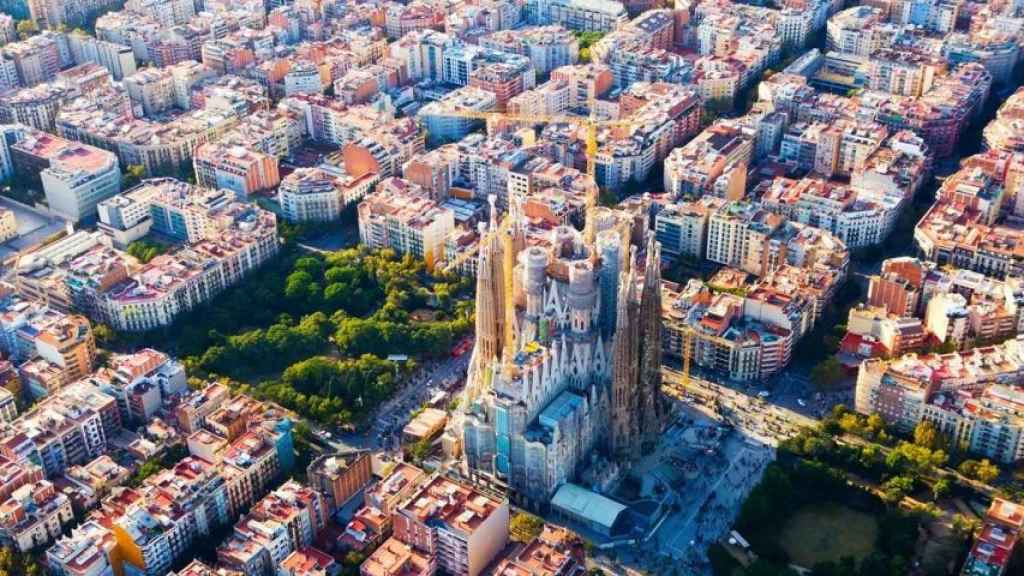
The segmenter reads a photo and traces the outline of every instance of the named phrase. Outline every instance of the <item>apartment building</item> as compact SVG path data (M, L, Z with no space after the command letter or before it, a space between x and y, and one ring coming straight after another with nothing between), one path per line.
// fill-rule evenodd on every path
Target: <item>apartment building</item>
M102 455L84 465L76 465L68 469L64 476L56 479L58 489L71 499L72 507L76 514L83 514L95 508L99 503L100 499L105 498L114 488L126 483L132 474L129 469L119 464L109 455Z
M16 400L14 393L6 387L0 387L0 422L11 422L16 419L18 412Z
M278 200L285 218L293 222L316 221L330 221L338 218L344 205L341 191L339 187L341 178L319 168L299 168L284 178L278 189Z
M625 89L635 82L664 82L676 84L688 84L695 76L693 65L689 61L675 53L664 49L649 47L645 41L635 38L627 38L620 44L609 50L607 58L601 62L611 70L614 80L615 86L621 89Z
M586 572L584 559L579 551L580 540L578 536L566 529L545 524L540 534L511 554L502 559L494 570L496 574L515 574L543 576L580 576Z
M324 496L327 513L332 514L346 503L371 481L371 455L365 452L355 452L353 453L325 454L315 459L307 468L307 479L310 486Z
M90 373L96 354L96 348L88 320L81 316L71 316L49 308L44 304L13 295L0 314L0 347L17 365L16 379L19 383L19 391L23 387L32 398L41 398Z
M364 499L366 507L378 510L390 519L401 504L413 494L423 483L427 478L426 472L417 467L404 462L396 465L389 475L381 481L369 487L364 493Z
M292 552L281 564L278 568L278 576L327 576L338 571L338 564L333 557L315 548L307 547Z
M70 383L85 377L91 373L96 357L96 345L89 320L83 316L74 315L58 317L44 325L37 323L30 324L22 328L23 333L29 326L39 329L34 339L35 357L56 370L59 375L58 381L51 383L57 386L48 386L46 382L37 382L30 375L31 370L22 369L25 374L21 377L27 385L31 395L36 398L47 395L55 391L57 387ZM39 364L30 360L30 366Z
M946 73L946 62L942 58L889 49L881 49L873 52L867 62L867 88L904 96L919 97L931 90L937 77Z
M43 399L30 410L18 417L0 438L0 455L15 461L27 459L40 464L49 478L63 474L72 465L85 463L106 452L108 443L122 428L120 413L115 400L86 383L77 381Z
M867 414L878 413L888 422L902 429L911 430L922 420L930 421L954 442L967 446L969 452L1000 462L1012 462L1024 456L1024 427L1020 415L1022 395L1019 375L1024 341L1016 338L994 346L986 346L949 354L905 355L894 360L870 359L863 362L858 373L855 401L857 411Z
M234 533L217 551L219 563L246 576L269 576L277 573L277 569L292 553L309 547L318 532L324 528L327 516L322 498L319 493L292 480L287 482L255 504L248 514L236 524Z
M371 248L391 248L402 254L409 254L426 262L429 269L443 257L445 239L454 227L454 214L426 196L415 185L403 180L392 178L381 181L376 192L366 197L358 206L360 241Z
M98 229L111 239L114 247L124 251L131 243L144 237L151 231L153 223L151 212L152 201L160 192L160 187L153 184L153 180L147 180L134 188L99 203L97 209L99 220L97 224Z
M509 511L508 503L440 475L436 475L394 512L394 539L406 544L418 552L431 556L439 569L455 576L478 576L506 545L508 539Z
M614 30L629 21L626 9L622 3L614 0L527 0L525 8L526 19L529 23L537 25L547 25L556 24L572 30L606 32Z
M564 114L570 110L571 100L570 86L566 82L557 80L550 80L533 89L524 92L510 99L507 104L508 109L510 113L521 115L544 115L555 116Z
M67 496L57 491L52 483L46 480L40 480L33 483L24 485L14 490L8 498L0 504L0 538L21 552L28 552L46 545L55 540L61 535L63 530L74 518L70 500Z
M915 316L921 308L921 293L926 275L931 271L924 264L915 258L905 257L884 260L879 274L870 276L869 281L867 304L884 308L887 313L899 316Z
M213 298L218 293L235 284L278 252L279 246L276 236L276 225L272 213L257 213L253 207L233 204L224 211L227 224L214 229L214 236L170 254L158 256L145 265L136 275L104 292L98 304L99 316L117 329L132 331L143 331L171 324L177 315Z
M746 381L766 378L784 368L791 359L793 349L799 336L792 330L780 325L769 324L745 315L745 298L726 293L715 293L698 281L692 281L681 290L670 285L663 287L663 353L682 358L685 345L690 347L691 361L699 366L726 374L735 380Z
M569 109L574 110L580 110L589 111L594 102L610 91L614 87L615 78L611 69L605 65L592 63L590 64L564 66L554 69L551 74L551 81L565 82L569 91Z
M62 150L51 158L49 167L40 173L44 192L51 210L74 222L95 216L98 203L120 193L121 173L117 157L112 153L85 145L68 143Z
M1024 506L999 498L994 498L984 519L981 530L976 536L970 552L960 574L964 576L1002 576L1006 574L1024 525Z
M173 399L185 396L188 391L185 372L183 365L165 354L149 348L145 348L131 354L120 354L112 355L105 366L100 368L87 379L90 383L117 400L123 422L133 422L143 424L149 422L162 407Z
M664 189L675 197L712 195L730 200L741 200L745 194L747 169L753 158L756 133L742 124L722 121L713 124L684 145L674 149L664 158Z
M948 264L997 278L1021 275L1024 256L1016 247L1020 245L1020 231L1014 227L1001 224L999 218L1005 188L1012 188L1020 172L1020 164L1011 153L999 150L990 150L965 160L960 170L946 179L939 190L937 200L915 227L914 237L923 257L940 265ZM1019 212L1020 203L1015 203L1012 211Z
M275 188L280 182L277 157L228 143L205 143L195 149L193 160L198 185L207 188L232 190L241 200L255 193Z
M456 112L488 112L497 110L498 100L494 93L472 86L466 86L448 93L440 100L428 103L417 112L417 118L427 133L428 144L435 145L460 140L481 125L481 120L445 113Z
M899 197L876 195L872 198L862 197L859 190L819 178L805 178L797 181L780 177L760 184L755 194L759 195L764 208L778 215L830 231L852 249L880 244L891 233L903 204L903 199Z
M738 268L745 259L748 252L748 240L755 234L759 234L763 237L771 234L785 222L784 218L770 212L753 203L741 202L730 202L710 214L707 227L707 240L705 258L713 262Z
M122 493L107 498L104 503L104 508L117 510L108 517L119 554L113 556L114 568L155 576L169 572L171 565L186 554L197 539L210 535L212 530L227 523L230 518L223 479L219 477L213 465L200 459L188 457L170 469L166 469L147 479L134 495ZM123 509L118 510L112 504L120 504L119 499L124 502Z
M983 130L984 143L987 148L1017 152L1024 152L1024 90L1018 89L1000 105L996 118L987 124Z
M479 45L487 49L523 55L528 57L535 71L542 76L557 68L576 64L578 57L578 42L574 34L561 26L552 26L533 26L509 30L501 30L487 35L479 39Z
M109 557L110 552L116 548L114 537L110 531L95 520L87 520L74 528L69 536L60 539L46 551L47 566L55 573L68 576L106 576L114 572Z
M0 46L17 40L17 35L15 18L12 15L4 14L0 16Z
M1018 279L998 280L969 270L940 268L932 262L924 262L911 258L898 258L883 262L881 274L870 278L868 303L882 308L888 313L900 317L916 317L922 319L928 336L934 342L951 344L960 349L996 342L1015 336L1023 327L1021 306L1024 302L1024 293Z
M362 68L349 70L344 76L335 80L333 86L335 97L348 105L355 105L366 104L376 100L381 93L388 88L386 71L382 67L376 66L377 70Z
M656 236L661 246L662 256L667 262L680 258L699 262L704 260L710 217L725 205L726 201L720 198L706 197L699 200L667 205L655 215Z
M0 119L7 123L17 123L42 131L53 131L55 124L55 118L58 112L70 97L69 91L64 86L53 83L42 83L31 88L9 91L0 96Z
M863 56L868 56L881 47L881 33L877 26L885 22L886 14L878 7L866 5L861 5L845 9L835 14L828 19L826 26L826 50L835 51Z
M98 232L79 231L28 254L20 258L16 286L19 294L28 299L38 300L63 313L80 312L93 318L99 318L98 302L100 294L128 278L129 273L136 269L137 263L129 256L105 245L103 235Z
M392 576L396 575L409 576L430 576L436 573L437 561L433 556L419 551L411 546L400 541L395 538L390 538L380 545L360 566L360 576Z
M137 71L137 61L131 47L125 45L104 41L89 35L73 33L67 35L68 46L75 63L80 64L90 62L97 64L108 70L113 79L119 81L131 76Z
M511 63L505 62L494 62L475 67L469 75L468 86L477 88L494 94L495 100L495 110L505 111L509 101L516 96L535 87L535 72L528 62Z
M319 67L313 63L305 60L291 61L290 68L283 78L283 86L285 96L291 96L297 94L317 94L323 92L325 87Z
M63 137L81 142L116 153L121 165L142 165L149 175L178 170L192 160L194 150L201 144L215 140L225 134L239 123L239 117L233 110L229 112L213 108L189 111L176 115L165 121L152 121L134 118L120 110L112 110L92 101L80 99L61 108L55 121L57 133Z
M59 35L50 32L46 32L19 41L6 44L0 50L3 56L13 61L17 72L19 82L22 87L31 87L52 80L62 68L65 63L62 58Z
M411 32L430 29L439 29L443 27L445 14L444 12L425 2L414 1L406 5L398 4L388 4L384 10L384 29L389 39L394 40L401 38Z
M26 461L19 462L0 456L0 501L5 501L19 488L26 485L31 485L43 480L44 476L42 468L34 463Z
M1002 85L1008 84L1014 68L1020 58L1020 47L1013 35L993 28L986 23L968 32L954 32L945 36L942 48L942 54L952 66L964 63L976 62L981 64L991 73L994 83Z
M146 68L125 78L123 84L130 98L138 116L147 117L154 117L171 109L177 105L175 85L175 79L170 68Z
M230 397L230 390L223 384L215 382L207 385L201 390L197 390L183 397L174 410L175 421L181 430L189 434L196 432L205 425L206 417L218 410Z
M855 367L862 359L895 356L922 350L928 342L928 333L921 318L899 316L888 312L882 307L861 305L849 311L846 324L847 330L839 346L840 358L844 360L849 359L845 364Z
M229 441L203 428L189 438L190 456L144 480L138 488L111 490L87 521L48 550L48 563L61 574L88 576L127 573L161 576L170 572L170 567L188 554L197 540L210 537L215 529L229 524L241 510L252 506L263 494L271 479L291 469L293 457L290 422L276 411L254 401L243 399L212 413L209 421L242 418L241 425L246 428ZM273 497L253 506L251 515L260 514L275 521L285 542L291 537L306 540L323 524L325 515L316 492L291 484L284 485ZM234 571L200 572L204 576L238 576ZM183 574L203 568L190 565ZM237 410L244 406L244 415Z

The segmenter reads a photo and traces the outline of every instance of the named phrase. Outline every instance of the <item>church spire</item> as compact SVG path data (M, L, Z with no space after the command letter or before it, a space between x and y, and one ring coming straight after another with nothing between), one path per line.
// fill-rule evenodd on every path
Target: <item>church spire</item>
M612 354L612 385L610 405L610 450L614 458L628 460L639 453L638 407L636 352L638 331L635 320L636 308L635 303L635 273L631 263L626 263L625 280L621 282L617 301L616 326Z
M639 368L639 380L641 432L643 446L649 448L655 444L661 431L666 410L661 392L661 306L660 246L652 233L647 242L643 285L640 300L638 324L639 324L639 347L637 351Z

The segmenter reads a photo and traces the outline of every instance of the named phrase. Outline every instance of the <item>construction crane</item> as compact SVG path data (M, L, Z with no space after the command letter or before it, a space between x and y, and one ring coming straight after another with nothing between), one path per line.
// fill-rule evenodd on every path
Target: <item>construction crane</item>
M596 158L598 150L598 136L600 128L630 127L638 122L630 120L600 120L593 116L530 114L521 114L502 112L462 110L449 110L438 115L485 121L489 130L494 125L500 122L523 124L575 124L583 126L586 130L585 145L586 173L594 183L592 191L586 198L584 235L588 242L592 242L595 234L593 226L594 212L597 206L599 192L596 180ZM446 268L450 270L456 269L474 254L467 252L456 257ZM501 230L505 230L503 221Z
M684 324L681 328L683 335L683 344L682 389L684 393L691 391L692 380L691 375L692 356L696 351L698 338L702 340L708 341L727 347L732 347L735 343L723 337L706 333L702 333L698 336L695 328L688 324ZM720 401L720 390L715 386L712 391L714 395L713 398L716 404Z

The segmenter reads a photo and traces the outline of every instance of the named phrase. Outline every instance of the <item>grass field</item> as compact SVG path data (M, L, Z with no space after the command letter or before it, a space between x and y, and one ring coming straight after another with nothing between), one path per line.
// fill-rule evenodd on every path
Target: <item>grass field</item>
M852 556L859 561L874 548L878 528L875 520L869 515L835 504L823 504L802 508L787 522L780 539L780 544L790 556L793 563L811 569L817 562L836 561L845 556Z

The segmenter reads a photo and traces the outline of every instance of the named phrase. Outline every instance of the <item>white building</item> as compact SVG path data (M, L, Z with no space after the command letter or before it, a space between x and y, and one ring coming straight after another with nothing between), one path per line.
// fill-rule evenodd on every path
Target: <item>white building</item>
M370 193L379 179L377 173L370 173L358 178L331 166L324 166L315 168L299 168L283 179L278 189L278 199L284 218L292 222L317 221L329 221L337 219L345 207L360 200Z
M88 146L75 143L66 147L51 160L49 167L40 172L44 192L50 209L62 216L74 222L93 216L96 212L97 203L120 193L121 174L116 156L109 152Z
M426 262L428 268L432 268L434 263L444 258L445 250L445 239L454 227L454 215L451 210L444 208L421 192L414 184L395 178L382 181L376 192L366 197L358 206L360 241L371 248L391 248L402 254L410 254Z
M495 110L497 103L495 94L475 87L466 86L448 93L440 100L425 105L417 114L419 121L427 131L428 142L435 144L460 140L482 124L481 120L451 114L451 112L485 112Z
M600 31L605 32L614 30L620 25L628 22L628 15L625 6L620 2L613 0L527 0L525 9L528 22L539 25L558 24L570 29L584 31Z
M319 67L310 62L304 61L300 61L293 64L291 68L284 78L285 96L292 96L298 94L317 94L323 92L323 85L321 79Z

